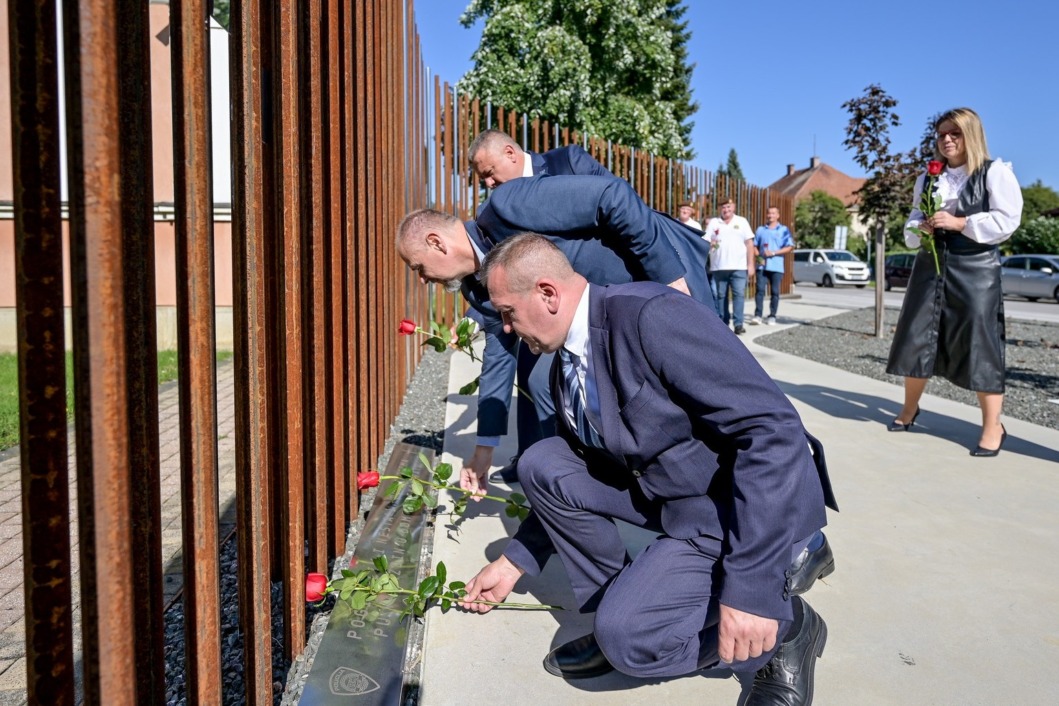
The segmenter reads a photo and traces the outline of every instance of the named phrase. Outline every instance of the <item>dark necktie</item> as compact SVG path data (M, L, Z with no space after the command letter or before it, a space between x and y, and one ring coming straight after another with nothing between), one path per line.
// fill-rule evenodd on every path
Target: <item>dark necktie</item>
M560 348L559 352L566 389L567 396L575 423L577 435L586 446L597 448L605 448L598 432L594 429L586 415L585 406L581 385L577 373L578 357L572 354L564 348Z

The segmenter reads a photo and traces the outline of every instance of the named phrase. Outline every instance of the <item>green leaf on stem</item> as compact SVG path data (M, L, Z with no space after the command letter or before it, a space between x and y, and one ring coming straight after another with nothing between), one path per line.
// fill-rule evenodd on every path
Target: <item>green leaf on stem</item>
M527 519L530 511L526 506L520 506L518 513L519 521L523 521Z
M438 588L440 584L437 576L429 576L423 580L419 587L418 591L419 595L425 598L432 596Z
M407 514L412 514L421 509L423 505L422 497L413 497L406 498L402 505L403 511Z
M385 554L376 556L373 560L373 564L378 572L386 572L388 568L388 558Z
M513 518L518 517L519 513L519 506L509 503L508 503L505 509L505 513L507 517Z
M420 480L413 478L411 481L411 493L415 496L422 496L424 492L424 488L423 484Z
M444 330L444 328L442 324L436 321L430 321L430 328L433 333L440 335Z
M457 593L465 588L466 583L462 581L454 581L449 583L449 589Z
M437 566L436 575L439 581L443 585L447 577L447 568L443 562L439 561Z
M343 578L351 578L354 576L354 572L352 570L348 569L342 569L341 574Z
M432 510L436 508L438 504L438 500L437 496L433 494L428 493L423 496L424 505L428 508Z
M509 497L511 502L520 505L525 503L527 499L524 495L516 492L512 492Z
M399 475L403 478L411 478L413 475L413 469L409 466L405 466L400 469Z
M433 336L423 341L422 346L432 346L436 352L441 353L446 351L448 344L446 340L439 336Z
M459 395L469 395L473 394L478 390L479 384L480 376L479 376L459 389Z
M402 484L398 483L391 483L388 487L384 494L384 497L391 498L395 498L398 494L400 490Z
M440 605L443 613L450 609L452 604L450 598L441 598Z
M446 483L452 475L453 471L452 465L448 463L440 463L434 470L435 479L442 483Z
M355 610L362 610L366 607L369 596L367 592L362 591L358 591L353 593L352 597L349 600L351 607Z

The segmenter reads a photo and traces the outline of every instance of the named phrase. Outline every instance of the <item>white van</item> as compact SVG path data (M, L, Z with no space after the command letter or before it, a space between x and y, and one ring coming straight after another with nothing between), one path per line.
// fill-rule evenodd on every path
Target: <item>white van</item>
M832 287L837 284L852 284L860 288L864 288L870 279L870 271L867 265L847 250L825 249L796 249L793 253L793 274L794 282L810 282L823 287Z

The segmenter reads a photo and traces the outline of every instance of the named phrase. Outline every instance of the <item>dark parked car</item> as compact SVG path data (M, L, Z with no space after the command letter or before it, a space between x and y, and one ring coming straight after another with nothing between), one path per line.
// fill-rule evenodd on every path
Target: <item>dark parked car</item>
M906 287L909 280L916 255L915 253L900 253L887 256L885 259L885 290L889 291L894 287Z
M1041 298L1050 298L1059 302L1059 255L1043 254L1029 254L1003 257L1001 272L1003 294L1023 297L1031 301L1036 301Z

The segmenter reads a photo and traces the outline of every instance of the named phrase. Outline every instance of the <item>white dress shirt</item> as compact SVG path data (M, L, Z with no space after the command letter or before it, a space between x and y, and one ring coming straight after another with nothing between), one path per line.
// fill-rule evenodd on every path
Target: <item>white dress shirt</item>
M589 291L593 285L589 284L585 289L576 309L566 340L563 347L578 359L577 373L581 391L585 397L582 401L590 422L598 433L602 432L598 392L595 386L589 337ZM564 405L563 413L572 430L578 428L570 403Z
M996 159L986 175L986 185L989 197L990 211L968 215L962 234L978 243L990 245L1002 242L1011 236L1020 224L1023 201L1021 190L1009 163ZM942 199L942 210L953 214L958 204L960 191L966 183L968 175L965 167L948 167L937 177L939 193ZM905 227L904 235L906 244L913 248L920 247L920 237L908 229L921 226L925 214L919 209L920 199L926 179L926 174L921 174L915 184L913 196L913 209Z

